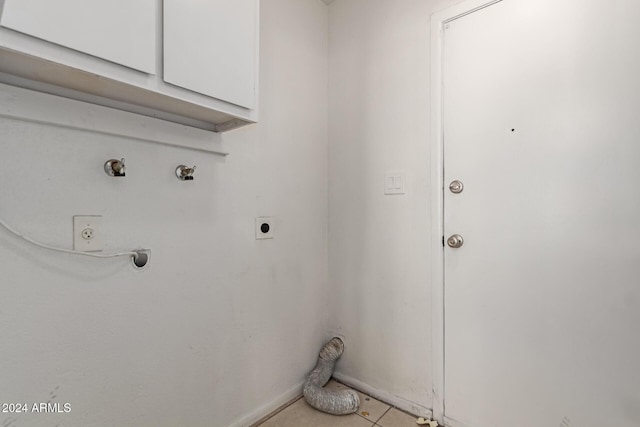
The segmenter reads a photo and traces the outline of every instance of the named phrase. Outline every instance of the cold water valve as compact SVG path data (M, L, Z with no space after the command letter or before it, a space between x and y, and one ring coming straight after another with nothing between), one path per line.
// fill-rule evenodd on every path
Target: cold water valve
M175 172L178 179L182 181L190 181L194 179L193 175L196 169L196 165L190 168L184 165L179 165L176 170Z
M107 175L114 177L122 177L126 176L125 158L120 159L122 160L112 159L108 160L104 165L104 169Z

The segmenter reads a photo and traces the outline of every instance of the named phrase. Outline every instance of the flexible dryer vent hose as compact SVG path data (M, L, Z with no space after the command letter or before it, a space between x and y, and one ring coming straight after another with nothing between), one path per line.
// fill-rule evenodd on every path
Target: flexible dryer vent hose
M308 404L320 411L335 415L344 415L353 413L357 411L360 403L358 394L352 390L330 390L322 387L329 381L333 373L336 361L340 357L344 350L344 343L340 338L334 337L324 345L319 354L317 365L308 377L304 385L303 394Z

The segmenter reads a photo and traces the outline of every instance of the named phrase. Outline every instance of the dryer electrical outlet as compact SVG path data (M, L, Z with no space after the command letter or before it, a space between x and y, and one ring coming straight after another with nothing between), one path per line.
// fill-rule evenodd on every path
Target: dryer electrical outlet
M274 239L273 217L257 217L255 223L256 230L255 232L257 240L266 239Z
M90 252L101 251L104 249L104 242L102 228L102 216L73 216L73 223L74 251Z

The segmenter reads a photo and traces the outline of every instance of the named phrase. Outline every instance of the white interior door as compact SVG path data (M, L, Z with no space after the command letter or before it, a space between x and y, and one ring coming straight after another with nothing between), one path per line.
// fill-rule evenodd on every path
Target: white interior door
M445 414L450 425L476 427L557 427L640 427L640 24L640 0L505 0L450 22L444 29L443 63L445 196L445 237L458 233L465 239L462 248L445 247ZM447 188L452 180L460 180L465 188L457 195Z

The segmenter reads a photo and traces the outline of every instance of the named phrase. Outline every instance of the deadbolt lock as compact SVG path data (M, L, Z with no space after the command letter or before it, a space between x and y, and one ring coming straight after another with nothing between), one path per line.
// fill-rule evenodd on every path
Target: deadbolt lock
M461 193L463 191L464 187L463 183L462 182L458 180L455 180L451 182L449 188L452 193L457 194Z
M463 237L457 234L454 234L447 239L447 243L449 247L454 248L458 248L462 247L464 242Z

